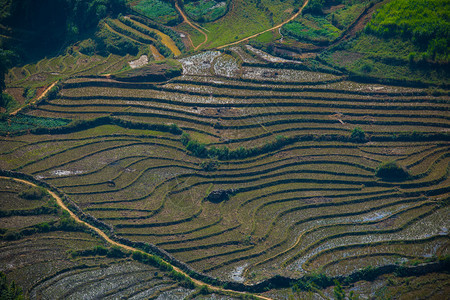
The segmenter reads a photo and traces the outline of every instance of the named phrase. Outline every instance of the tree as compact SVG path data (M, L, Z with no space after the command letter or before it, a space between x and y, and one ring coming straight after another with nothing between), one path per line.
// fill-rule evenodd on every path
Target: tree
M350 137L351 139L357 142L364 142L366 139L365 132L359 127L357 127L353 129Z
M8 71L12 64L12 61L15 56L13 52L9 50L0 49L0 95L2 94L5 87L5 75Z
M25 299L22 294L22 292L21 288L16 285L14 281L8 284L6 276L4 273L0 272L0 299L11 300L18 300Z
M381 163L376 172L376 176L381 178L385 180L394 181L400 181L408 179L410 175L406 169L402 166L401 166L395 161L389 161L387 162Z
M333 293L336 300L344 300L345 298L345 292L342 287L339 281L335 280L335 286L333 290Z

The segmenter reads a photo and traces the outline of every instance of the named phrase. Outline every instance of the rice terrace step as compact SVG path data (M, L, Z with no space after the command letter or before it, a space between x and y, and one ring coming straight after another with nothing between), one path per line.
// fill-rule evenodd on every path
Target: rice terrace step
M0 108L0 293L21 299L309 299L438 299L450 294L449 260L450 120L448 22L449 4L441 0L364 0L360 1L326 0L141 0L49 1L45 4L24 3L20 9L6 0L0 0L4 11L0 12L1 103Z

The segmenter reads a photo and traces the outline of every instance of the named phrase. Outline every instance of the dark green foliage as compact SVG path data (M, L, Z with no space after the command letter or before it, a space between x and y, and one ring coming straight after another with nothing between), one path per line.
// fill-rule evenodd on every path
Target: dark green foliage
M175 124L173 123L169 125L169 129L168 131L173 134L177 135L182 134L182 130L179 128L177 124Z
M19 106L18 102L10 95L5 93L1 93L3 94L0 94L0 107L1 107L5 108L7 112L11 111L15 108ZM2 119L0 122L1 122L6 119Z
M401 166L395 161L389 161L381 164L378 168L375 175L385 180L394 181L400 181L408 179L410 176L408 172L405 168Z
M322 273L317 273L319 274L310 274L306 275L297 281L293 286L294 291L311 291L318 288L325 288L334 284L334 282L331 278L326 275Z
M450 2L445 0L394 0L383 6L376 14L366 28L366 32L385 38L398 37L411 41L423 51L430 60L448 61L449 57L450 41L450 22L449 18L450 6Z
M63 214L60 219L59 225L57 225L57 228L62 230L71 231L83 231L86 229L85 228L82 224L78 223L72 218L70 216L65 210L63 213Z
M172 270L171 272L170 270L169 276L173 279L179 282L183 287L192 289L195 288L195 284L194 283L190 278L185 275L174 270Z
M54 86L47 92L46 97L49 100L56 99L60 90L60 86L57 84Z
M191 138L190 138L189 134L185 133L184 132L181 136L181 140L180 138L182 144L185 146L187 146L187 145Z
M36 226L39 232L47 232L51 230L51 225L49 223L45 222L44 223L38 224Z
M111 246L113 247L109 248L106 255L109 257L114 258L123 258L128 256L129 254L123 251L122 248L121 248L117 246Z
M132 258L145 264L151 265L158 268L163 271L173 271L173 269L171 265L165 262L160 258L156 256L145 253L138 251L134 251L132 254Z
M64 126L70 123L70 120L66 119L49 118L41 117L30 116L30 115L19 114L12 117L7 117L0 120L0 134L4 134L8 133L10 134L15 133L26 130L31 130L41 128L52 128Z
M304 13L321 14L323 13L322 10L324 6L325 2L325 0L310 0L307 6L305 7L304 12Z
M357 127L353 129L350 137L351 137L352 140L358 142L362 142L366 141L366 138L365 133L361 128Z
M324 16L316 16L308 14L308 15L303 16L303 18L290 22L282 27L282 33L292 37L297 40L311 43L319 45L326 45L331 42L335 40L340 36L341 32L338 28L334 27Z
M275 141L267 143L263 145L258 147L248 148L240 147L236 149L232 150L225 146L221 148L217 148L213 146L209 148L206 147L206 144L191 139L188 134L184 135L183 133L181 141L185 145L187 150L189 151L195 156L202 158L206 157L215 158L220 160L237 159L241 159L266 153L279 149L286 145L290 144L296 141L296 138L294 137L287 138L283 136L277 136Z
M209 286L203 285L202 285L199 290L199 294L203 295L207 295L211 293L208 287Z
M180 19L177 12L173 6L169 1L159 0L141 0L137 2L137 5L133 6L133 9L141 13L147 17L157 22L170 26L176 25Z
M334 280L335 286L333 289L333 293L335 298L333 299L338 300L345 300L345 292L342 287L338 280Z
M187 143L186 148L187 150L191 152L192 152L193 155L199 157L207 157L208 152L205 144L199 142L195 140L191 140Z
M25 299L23 295L22 296L22 292L21 288L16 285L14 281L11 281L9 284L6 275L2 272L0 272L0 299L3 300L18 300Z
M30 187L30 188L20 193L19 194L20 197L29 200L39 200L41 199L48 194L46 190L40 187Z
M0 15L0 24L17 29L12 31L14 39L4 40L3 48L13 50L17 53L25 60L36 59L34 58L46 56L52 51L60 51L62 46L78 40L82 37L92 32L96 27L100 20L108 16L115 16L120 12L125 10L125 0L55 0L39 1L29 0L15 1L1 0L0 5L3 9Z
M97 256L106 256L112 258L122 258L127 257L131 254L124 252L121 248L117 246L113 246L109 248L107 248L103 246L97 246L93 248L85 250L73 251L70 252L70 255L75 258L76 257Z
M0 95L2 95L5 87L5 73L6 75L8 68L12 67L14 57L15 57L14 53L11 51L0 48ZM0 105L0 107L5 107L5 105L4 100L0 99L1 100Z
M206 161L202 161L200 165L201 168L205 171L215 171L219 168L220 164L217 160L208 160Z
M165 132L169 132L177 135L183 132L175 125L157 124L141 123L133 122L111 117L109 115L104 117L99 117L94 119L82 120L75 120L65 126L61 126L56 128L46 128L42 127L32 130L32 133L39 134L46 134L51 133L55 134L76 132L103 125L116 125L125 128L134 129L151 130L155 130Z
M36 95L36 89L28 87L25 87L23 93L23 97L24 97L28 100L26 101L33 99Z
M101 26L99 31L96 33L97 51L100 53L111 53L119 55L124 55L128 54L135 55L139 52L139 45L131 40L112 33L112 32L106 29L105 27Z
M93 55L97 53L97 49L98 45L97 44L93 39L90 38L83 41L78 44L78 51L81 53L88 55Z
M215 0L211 1L205 0L190 1L184 0L184 9L187 15L194 20L198 22L211 22L216 20L220 18L225 15L228 11L232 0ZM218 5L222 2L226 2L225 5Z

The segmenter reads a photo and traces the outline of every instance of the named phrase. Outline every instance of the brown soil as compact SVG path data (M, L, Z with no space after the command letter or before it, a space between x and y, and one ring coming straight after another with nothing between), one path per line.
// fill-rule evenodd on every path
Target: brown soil
M103 231L96 227L82 220L76 215L66 206L61 198L55 193L50 190L46 189L49 194L55 199L57 203L61 208L69 213L71 218L72 218L78 223L82 224L87 227L94 231L109 244L125 249L125 250L135 252L133 251L141 252L147 254L141 250L119 243L113 240L106 235ZM221 291L230 292L238 294L246 294L248 293L238 292L218 287L203 283L203 282L195 279L191 277L186 273L182 270L177 267L172 266L175 271L182 274L190 279L198 286L206 285L210 289L213 291ZM12 179L16 181L21 182L33 186L38 186L33 183L26 180L8 177L0 176L1 179ZM264 296L258 295L253 295L257 298L267 300L271 300L273 299Z

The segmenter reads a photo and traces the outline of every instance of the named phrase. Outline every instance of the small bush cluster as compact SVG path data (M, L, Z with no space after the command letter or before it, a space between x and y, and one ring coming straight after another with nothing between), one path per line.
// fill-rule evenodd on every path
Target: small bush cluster
M395 161L389 161L381 164L378 168L376 172L376 176L381 178L385 180L394 181L400 181L408 179L410 175L406 169L402 166L401 166Z
M193 155L201 158L205 157L216 158L220 160L237 159L241 159L273 151L281 148L286 145L293 143L297 139L294 137L289 138L282 136L277 136L274 142L269 142L263 145L258 147L248 148L240 147L236 149L232 150L225 146L218 148L214 146L207 148L206 145L190 138L189 134L183 133L181 139L181 141L188 151L190 151Z
M194 1L184 0L184 9L187 15L194 20L198 22L211 22L216 20L223 16L228 12L230 4L231 4L231 0L222 1L218 0L208 1L203 0L199 1Z
M20 300L25 299L25 298L22 293L22 289L16 285L14 281L11 281L9 284L6 275L2 272L0 272L0 299L5 300Z
M75 258L76 257L97 256L106 256L112 258L122 258L127 257L131 254L130 253L124 252L121 248L117 246L113 246L109 248L107 248L103 246L97 246L91 249L89 249L76 251L72 251L71 250L70 255Z
M48 195L47 191L44 189L40 187L30 187L30 188L26 190L19 193L19 197L20 197L27 200L39 200Z

